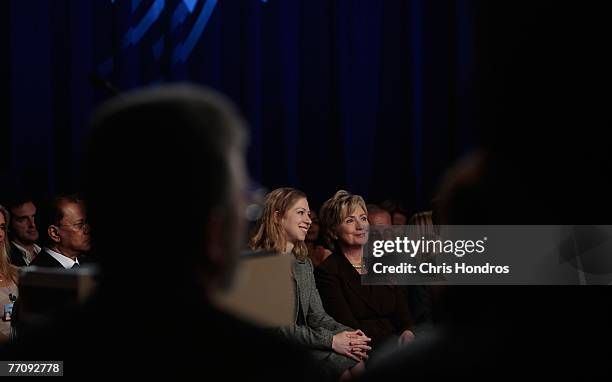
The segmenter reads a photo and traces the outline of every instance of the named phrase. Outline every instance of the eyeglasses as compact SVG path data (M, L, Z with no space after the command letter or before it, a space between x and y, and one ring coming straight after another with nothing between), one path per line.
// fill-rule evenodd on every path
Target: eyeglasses
M59 227L66 226L75 227L77 230L82 231L87 230L85 229L90 229L89 223L87 221L83 221L85 222L81 222L72 224L58 224L55 226Z

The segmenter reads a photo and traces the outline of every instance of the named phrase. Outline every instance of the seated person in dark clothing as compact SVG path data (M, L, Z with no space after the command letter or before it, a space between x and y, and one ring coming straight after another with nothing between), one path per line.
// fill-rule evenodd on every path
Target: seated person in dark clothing
M308 256L312 262L312 263L315 268L332 253L324 246L320 232L320 226L317 213L315 211L311 211L311 215L312 223L308 230L304 243L305 243L308 250Z
M44 229L47 234L46 242L47 243L43 249L30 264L34 266L51 267L58 268L62 267L68 269L80 266L79 257L91 249L90 228L88 223L83 201L74 196L59 196L52 200L46 213Z
M381 207L387 211L390 214L393 225L406 225L408 221L409 216L408 211L399 201L395 200L386 200L381 203Z
M395 286L361 284L361 274L366 270L363 260L364 247L368 240L368 223L366 206L363 199L346 191L338 191L333 197L325 202L320 211L320 217L323 233L334 250L333 254L330 256L315 269L315 279L326 311L336 320L345 325L363 330L371 337L374 350L385 341L394 338L401 344L410 342L415 337L411 330L412 320L406 300L400 289Z
M382 208L375 204L368 204L367 207L368 217L368 221L370 225L385 225L389 226L392 225L392 219L390 213L386 210Z
M12 198L6 206L12 216L8 225L8 230L10 241L10 260L12 264L19 267L28 266L42 249L36 243L39 238L39 233L37 229L36 220L37 209L31 198L26 196L16 198Z

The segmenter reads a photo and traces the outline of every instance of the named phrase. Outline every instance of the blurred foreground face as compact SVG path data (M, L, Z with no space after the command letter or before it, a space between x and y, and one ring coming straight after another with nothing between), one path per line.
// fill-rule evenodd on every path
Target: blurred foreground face
M368 232L369 224L367 215L362 207L358 207L348 215L336 229L336 233L339 239L340 243L350 246L365 245L368 239Z
M287 210L281 220L281 224L288 242L294 243L304 241L308 231L312 222L309 216L310 209L306 198L299 198L296 203Z
M38 240L39 236L35 221L36 213L37 211L35 205L30 201L11 209L11 214L10 231L13 238L19 244L26 245L30 245Z

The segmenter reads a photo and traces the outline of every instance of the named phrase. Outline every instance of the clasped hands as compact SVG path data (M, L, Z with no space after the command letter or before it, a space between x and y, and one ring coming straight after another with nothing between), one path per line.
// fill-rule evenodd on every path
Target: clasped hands
M367 352L371 350L371 348L368 344L372 339L368 337L360 330L356 330L354 331L347 331L341 332L333 336L332 341L332 349L338 353L344 355L357 361L358 362L368 358Z

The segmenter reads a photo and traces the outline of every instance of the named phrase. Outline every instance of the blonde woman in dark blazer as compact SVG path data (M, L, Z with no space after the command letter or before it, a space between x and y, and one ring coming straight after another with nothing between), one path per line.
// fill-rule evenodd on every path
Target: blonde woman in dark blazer
M251 239L250 245L253 250L273 251L294 256L295 260L292 266L293 274L296 284L296 293L294 315L294 324L278 329L279 333L286 338L308 348L315 359L319 360L331 376L344 380L361 374L364 370L364 361L370 348L367 343L371 340L360 330L356 330L338 323L325 312L315 283L312 264L307 255L307 250L304 240L311 223L309 206L305 194L298 190L290 188L279 188L267 194L264 210Z
M411 330L413 322L405 297L399 287L384 285L361 285L361 275L366 271L363 261L364 247L368 240L369 226L366 205L362 197L341 190L323 204L319 215L322 227L322 232L334 252L315 269L315 276L318 290L320 291L325 309L334 319L343 324L363 328L372 338L373 349L394 338L400 344L410 343L415 337Z

